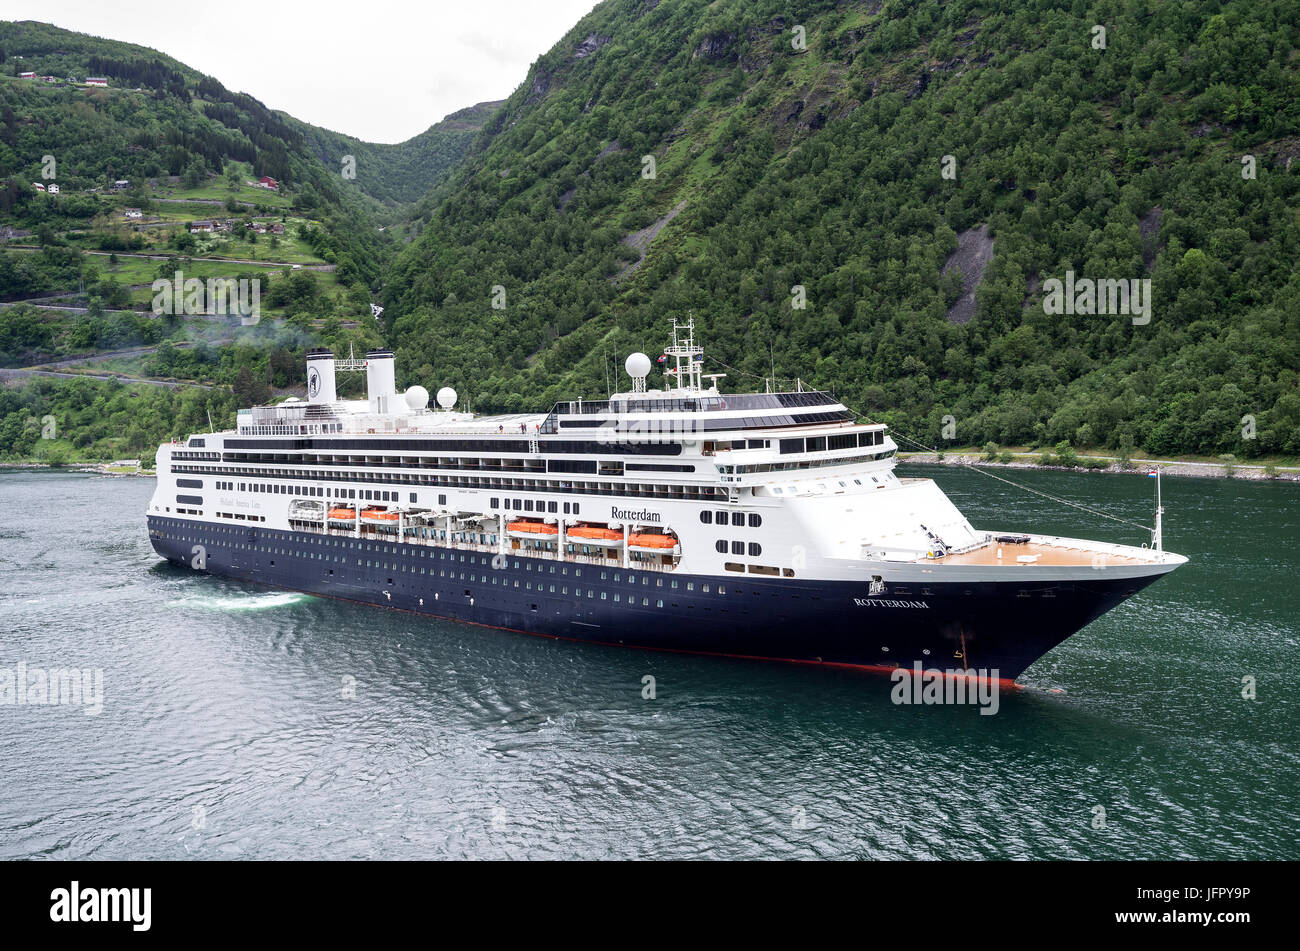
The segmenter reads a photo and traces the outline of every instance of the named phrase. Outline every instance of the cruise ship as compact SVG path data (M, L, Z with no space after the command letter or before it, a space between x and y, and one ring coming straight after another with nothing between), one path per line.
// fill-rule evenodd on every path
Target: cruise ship
M189 569L277 587L520 632L599 644L887 671L920 663L926 669L982 670L1007 685L1051 648L1187 560L1154 541L1141 547L972 526L933 480L896 475L896 444L884 424L864 424L831 394L813 390L740 394L721 393L688 324L673 322L672 342L655 361L638 352L625 361L631 388L603 400L560 401L547 412L485 416L458 411L455 391L441 388L432 409L423 386L396 391L393 351L376 348L357 360L314 349L307 356L307 397L239 411L236 430L199 434L158 448L157 485L146 515L156 553ZM338 374L365 373L366 399L338 399Z

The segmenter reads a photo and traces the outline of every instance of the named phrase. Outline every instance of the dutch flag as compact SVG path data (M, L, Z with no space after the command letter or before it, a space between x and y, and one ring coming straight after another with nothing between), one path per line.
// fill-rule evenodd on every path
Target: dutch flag
M1158 478L1158 471L1153 469L1154 470L1149 470L1148 475L1149 478Z

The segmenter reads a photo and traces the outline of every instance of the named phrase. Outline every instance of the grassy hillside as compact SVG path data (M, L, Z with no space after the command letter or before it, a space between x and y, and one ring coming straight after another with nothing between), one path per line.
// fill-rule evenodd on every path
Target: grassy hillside
M31 23L0 23L0 235L0 353L0 367L188 381L197 385L187 390L122 385L95 379L18 376L0 390L0 458L92 458L151 455L159 440L206 424L208 412L219 425L233 423L234 409L302 385L304 350L320 344L363 349L382 341L369 307L396 242L377 227L370 210L378 205L317 159L307 144L307 127L153 50ZM186 278L228 277L260 281L262 323L245 327L241 321L153 315L151 283L181 270ZM92 88L73 82L94 75L109 77L109 88ZM222 222L217 233L196 232L191 224L204 219ZM60 78L58 83L20 79L27 70ZM57 419L57 438L42 438L47 415ZM264 174L279 180L273 191L256 184ZM58 195L33 188L33 182L60 186ZM54 177L46 176L47 156L54 157Z
M604 395L606 361L663 345L669 318L693 311L710 355L726 365L732 387L755 390L768 373L834 388L852 405L936 444L952 416L954 444L1133 446L1152 452L1300 453L1300 277L1295 273L1300 105L1296 66L1300 10L1293 3L1121 0L1060 6L1050 2L831 2L606 0L534 64L526 80L492 119L460 169L420 207L422 236L399 256L386 279L387 311L403 370L423 382L452 383L479 406L544 406L563 395ZM1044 313L1042 284L1071 270L1081 278L1152 280L1152 318ZM506 307L493 310L494 285L504 289ZM1252 417L1255 438L1242 439L1243 417Z

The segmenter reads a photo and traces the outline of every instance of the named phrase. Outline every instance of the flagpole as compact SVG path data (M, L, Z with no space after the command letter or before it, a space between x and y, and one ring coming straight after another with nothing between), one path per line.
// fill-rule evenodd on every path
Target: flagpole
M1154 544L1155 551L1163 551L1162 540L1162 516L1164 511L1162 503L1161 486L1161 470L1158 466L1156 469L1157 493L1157 505L1155 519Z

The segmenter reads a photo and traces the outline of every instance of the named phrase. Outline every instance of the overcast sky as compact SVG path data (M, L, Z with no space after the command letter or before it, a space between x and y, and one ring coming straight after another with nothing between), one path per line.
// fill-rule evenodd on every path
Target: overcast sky
M505 98L524 80L528 66L596 5L596 0L319 0L221 0L217 2L138 0L0 0L0 19L49 21L58 27L152 47L184 63L297 118L369 141L394 143L412 137L450 113L474 103Z

